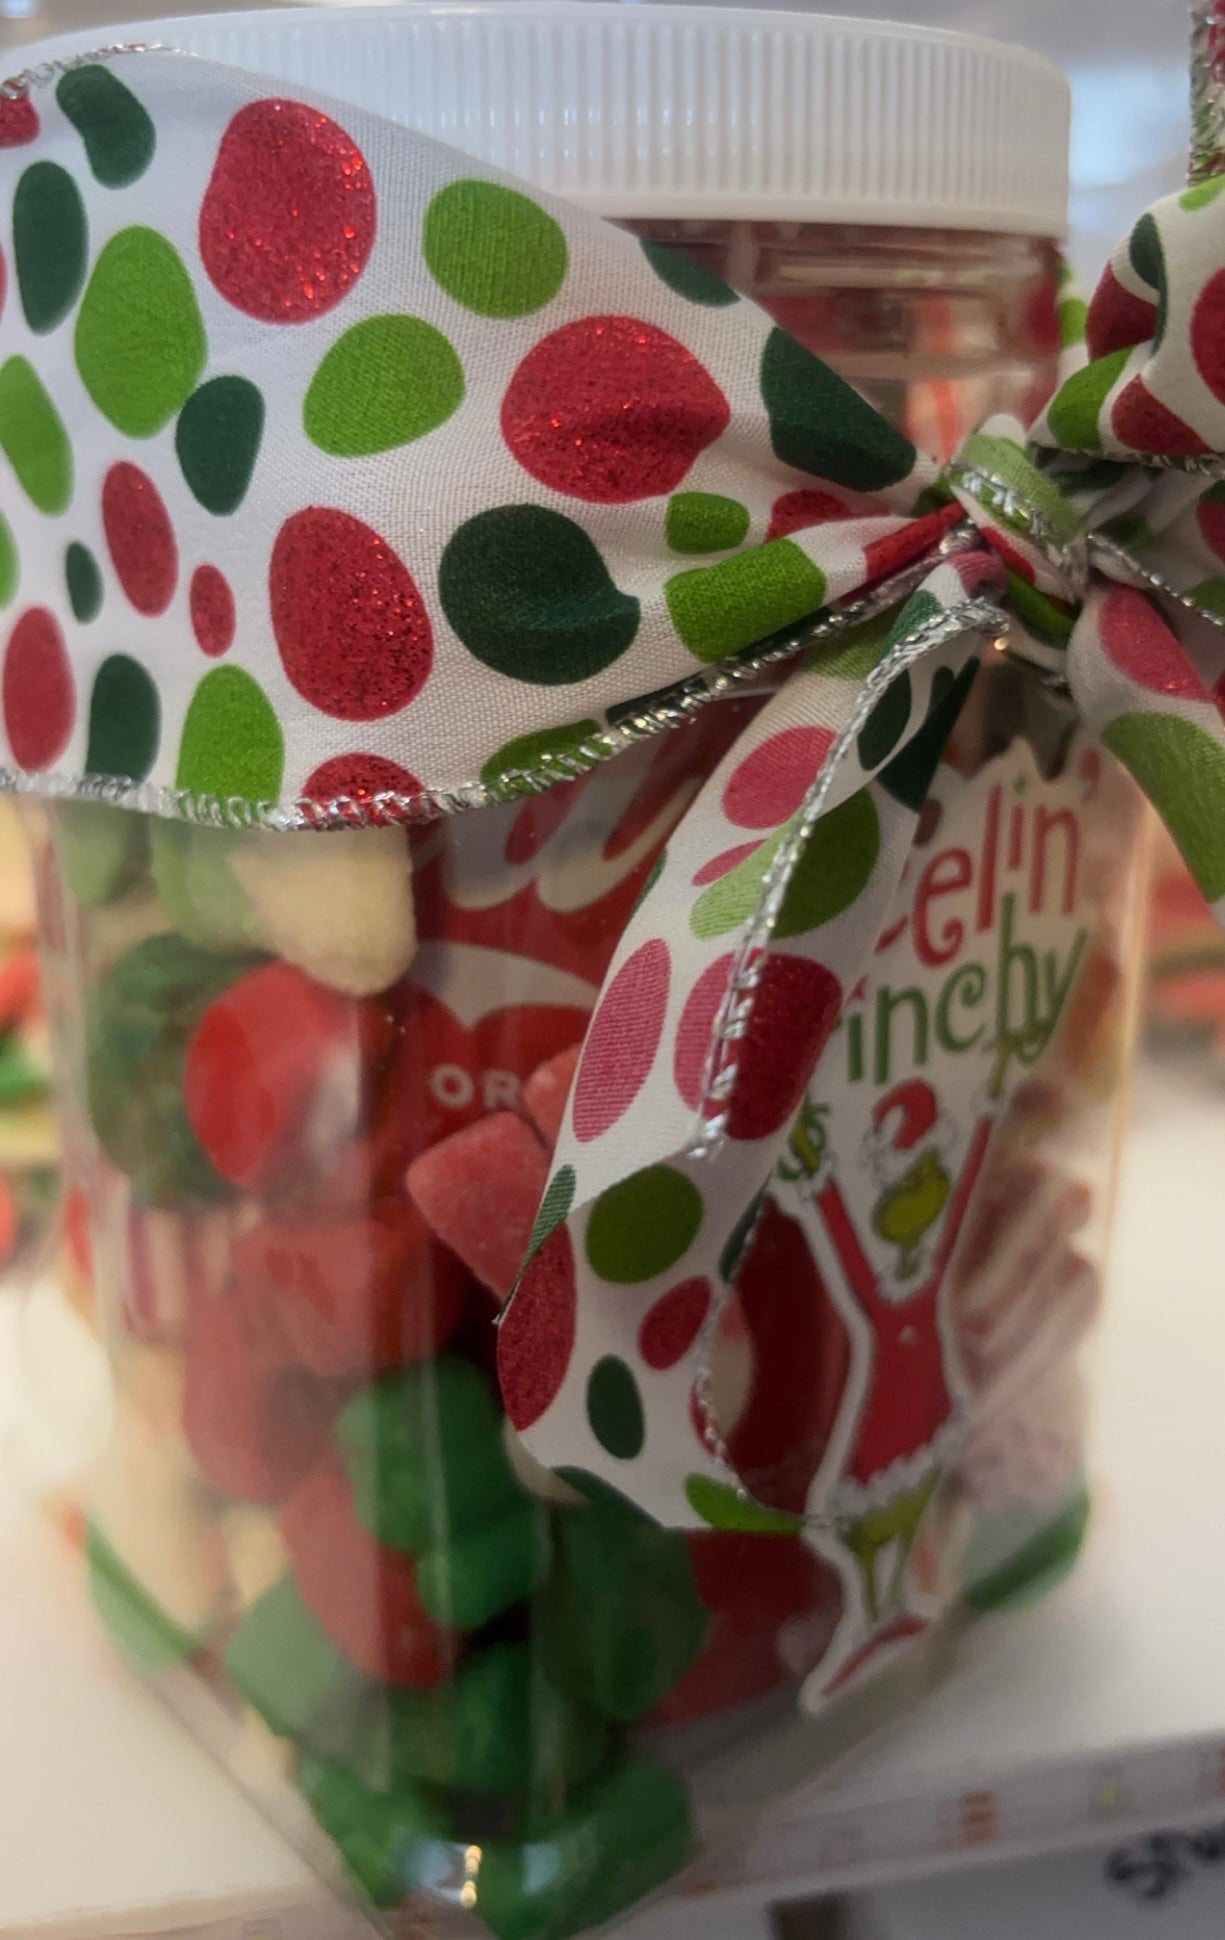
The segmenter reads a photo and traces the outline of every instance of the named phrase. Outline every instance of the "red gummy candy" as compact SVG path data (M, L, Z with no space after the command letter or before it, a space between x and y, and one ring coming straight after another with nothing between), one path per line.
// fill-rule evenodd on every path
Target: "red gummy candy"
M552 1151L559 1136L582 1047L580 1042L559 1053L537 1068L528 1079L523 1090L523 1105L545 1143Z
M318 1622L341 1653L368 1675L394 1685L422 1688L436 1685L450 1673L456 1654L454 1636L435 1627L419 1604L415 1564L411 1555L383 1547L365 1530L355 1514L350 1483L338 1461L325 1462L300 1484L282 1510L280 1522L298 1589Z
M404 1200L386 1200L363 1215L329 1223L266 1221L242 1234L234 1252L235 1298L276 1359L300 1363L321 1377L367 1376L418 1362L447 1344L461 1322L469 1282L461 1264L433 1241L418 1210Z
M408 1189L430 1228L500 1300L508 1295L522 1264L548 1178L549 1164L545 1149L525 1121L512 1112L497 1112L443 1141L408 1167Z
M281 1501L322 1455L341 1396L306 1370L276 1365L260 1348L237 1301L225 1295L196 1306L187 1318L182 1426L193 1456L205 1479L221 1493L244 1500L273 1503Z

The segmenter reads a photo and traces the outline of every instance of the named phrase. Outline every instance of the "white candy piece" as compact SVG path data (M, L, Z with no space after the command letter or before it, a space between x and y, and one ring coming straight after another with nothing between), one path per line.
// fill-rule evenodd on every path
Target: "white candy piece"
M204 1634L223 1614L227 1601L228 1577L224 1547L216 1514L198 1485L184 1475L163 1441L131 1406L117 1409L111 1443L94 1472L88 1499L88 1514L127 1571L173 1623L192 1635Z
M252 840L234 852L232 868L256 911L261 935L267 947L327 986L353 996L371 996L393 985L408 969L416 949L411 867L405 832L396 828L370 828L319 834L269 835Z
M222 1531L231 1580L241 1609L245 1612L284 1575L289 1567L289 1554L275 1513L257 1505L243 1504L228 1509L223 1516Z
M582 1505L585 1498L548 1468L536 1461L510 1423L505 1421L503 1431L504 1446L508 1461L517 1479L523 1488L538 1499L560 1506Z

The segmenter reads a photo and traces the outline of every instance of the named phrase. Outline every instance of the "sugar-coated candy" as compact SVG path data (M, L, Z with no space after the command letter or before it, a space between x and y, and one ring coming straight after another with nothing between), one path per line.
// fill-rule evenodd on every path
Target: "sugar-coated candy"
M184 1101L184 1062L189 1041L207 1007L247 970L249 961L202 951L176 935L160 934L141 941L118 960L97 987L87 1013L87 1085L89 1114L96 1136L110 1160L129 1177L144 1204L165 1205L222 1197L229 1190L194 1133Z
M381 1546L360 1523L354 1510L351 1486L337 1459L323 1463L301 1482L282 1509L281 1526L299 1594L336 1647L363 1671L394 1686L429 1687L448 1674L455 1658L454 1640L427 1615L418 1591L417 1567L410 1553Z
M582 1047L579 1043L547 1060L526 1081L523 1091L523 1104L546 1145L552 1150L559 1136Z
M277 1514L265 1506L238 1502L226 1507L222 1514L221 1528L232 1590L241 1609L249 1609L289 1571L289 1553Z
M456 1532L421 1554L418 1564L418 1589L423 1606L436 1623L464 1630L477 1630L535 1591L547 1575L551 1555L548 1518L542 1506L527 1496L502 1507L493 1519L465 1532Z
M570 1935L603 1924L670 1879L689 1860L694 1842L688 1793L681 1778L653 1758L625 1758L582 1794L556 1824L523 1841L487 1840L483 1844L476 1880L475 1910L499 1940L567 1940Z
M366 1898L377 1907L394 1908L419 1890L461 1885L464 1877L464 1847L445 1808L420 1788L404 1783L391 1792L379 1792L366 1785L346 1763L307 1755L299 1761L296 1780L319 1824L337 1846L350 1874Z
M59 806L57 822L57 857L65 885L78 903L91 908L110 904L133 886L145 869L149 851L148 820L143 814L99 801L64 801Z
M194 1458L204 1478L221 1493L243 1500L268 1503L281 1501L323 1453L336 1405L335 1391L305 1369L285 1366L267 1358L236 1301L224 1296L204 1305L190 1315L185 1341L184 1430Z
M253 839L242 831L154 819L148 824L152 874L161 906L172 927L202 948L229 950L259 948L262 940L259 921L254 906L234 873L233 860L239 846Z
M327 832L253 836L234 856L233 869L257 913L262 940L269 949L331 988L353 995L370 995L387 989L409 969L416 946L411 867L405 831L390 827Z
M95 1522L86 1524L85 1551L90 1595L98 1616L115 1649L133 1668L154 1675L190 1658L205 1642L213 1629L212 1619L193 1629L172 1619L121 1559Z
M337 1418L334 1434L353 1487L357 1511L364 1524L386 1544L419 1554L489 1522L523 1498L501 1445L501 1415L487 1377L475 1365L451 1355L441 1355L427 1362L380 1378L350 1400Z
M234 1251L235 1297L287 1361L299 1362L321 1376L369 1376L419 1361L448 1344L462 1318L469 1282L461 1264L433 1240L419 1212L406 1200L387 1198L359 1215L323 1222L306 1218L264 1221L244 1233Z
M502 1300L509 1294L522 1263L548 1179L549 1157L532 1128L514 1112L500 1111L485 1117L434 1146L409 1166L407 1178L410 1194L433 1231L465 1262L478 1279Z
M699 1655L708 1634L709 1618L697 1590L691 1557L684 1535L664 1530L627 1502L603 1492L585 1508L557 1515L554 1527L554 1565L534 1605L546 1670L567 1694L613 1721L627 1723L657 1707L684 1676Z
M360 1703L365 1687L361 1676L336 1649L311 1614L291 1578L283 1578L250 1607L226 1648L225 1669L233 1684L276 1734L321 1749L333 1749L338 1735L343 1734L344 1720Z

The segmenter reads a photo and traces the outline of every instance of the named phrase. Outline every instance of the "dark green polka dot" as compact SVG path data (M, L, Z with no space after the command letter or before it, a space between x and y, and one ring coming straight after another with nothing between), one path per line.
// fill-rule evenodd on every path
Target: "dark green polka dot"
M639 1171L607 1189L592 1206L586 1234L586 1254L591 1267L603 1280L618 1284L640 1284L668 1270L686 1253L701 1226L704 1210L701 1195L689 1177L665 1165L654 1165Z
M726 307L739 301L738 295L729 285L706 269L678 251L649 240L643 240L641 247L653 270L673 292L702 307Z
M0 369L0 444L26 496L37 509L50 516L63 512L71 501L73 486L73 460L71 446L63 424L31 363L22 356L11 356Z
M1177 715L1137 711L1117 718L1101 732L1104 743L1130 772L1163 819L1206 899L1214 903L1225 895L1225 820L1220 807L1225 798L1225 750L1204 729Z
M476 314L493 319L520 317L540 309L558 293L568 268L568 247L561 227L535 200L516 190L491 182L468 179L452 182L434 196L426 212L422 241L425 258L432 275L451 298Z
M803 1517L761 1507L740 1495L731 1486L696 1473L686 1478L685 1493L691 1507L710 1527L721 1530L786 1535L793 1535L802 1525Z
M97 258L77 319L74 344L78 373L95 405L117 430L133 438L151 437L178 414L198 382L207 356L204 326L189 274L171 242L151 228L130 227L113 236Z
M917 814L925 802L940 759L978 671L978 659L972 659L954 679L948 669L939 668L933 680L928 712L923 724L902 750L878 775L879 784L897 801Z
M65 556L65 577L70 604L75 618L82 623L88 623L96 617L101 608L103 597L103 586L100 570L93 555L84 545L74 541L67 548Z
M1154 327L1153 348L1160 349L1167 323L1168 295L1166 267L1159 231L1153 215L1146 211L1134 226L1129 241L1129 256L1131 264L1139 277L1155 292L1157 313Z
M115 654L104 660L95 677L90 702L86 770L89 775L118 777L138 782L145 780L155 763L160 737L160 704L156 685L144 667L127 655Z
M445 422L462 403L465 388L463 368L449 340L429 322L405 314L369 317L348 330L327 352L313 378L305 400L303 418L307 436L317 447L334 456L353 457L373 455L419 439Z
M908 477L917 458L912 444L880 416L849 384L780 329L767 338L761 369L761 392L769 416L772 447L777 459L800 470L863 491L875 491Z
M439 567L439 593L447 619L467 649L483 664L513 679L541 685L574 684L601 672L625 652L637 634L640 615L639 601L617 589L597 548L582 528L561 514L539 506L519 505L493 508L461 524L446 547Z
M594 1437L608 1453L621 1460L633 1459L641 1452L645 1438L645 1421L642 1403L635 1377L626 1363L617 1356L609 1355L601 1359L592 1370L587 1384L586 1405L588 1420Z
M1071 451L1101 450L1101 438L1098 422L1102 407L1132 353L1125 347L1089 363L1065 382L1048 408L1047 419L1052 436Z
M258 387L244 376L224 375L209 380L188 398L178 417L175 434L176 451L183 477L196 500L208 511L218 516L233 514L246 496L259 452L265 418L264 400Z
M97 181L107 188L121 188L137 180L147 169L155 152L155 128L145 108L109 67L99 64L78 66L62 76L56 91L57 103L82 137L92 173Z
M687 492L674 495L668 505L665 528L667 544L673 551L683 554L702 554L733 549L742 544L749 531L750 517L748 509L736 499L711 493Z
M13 203L13 245L17 280L24 314L31 330L41 334L54 329L70 311L83 285L87 260L87 224L83 202L73 178L55 162L41 161L26 169L18 182Z
M753 915L761 900L765 876L781 843L789 832L789 825L771 836L734 868L703 890L691 910L690 923L694 935L703 940L709 940L741 926Z
M551 773L560 779L575 772L565 761L558 759L578 747L599 731L596 720L585 720L574 724L522 736L507 743L484 763L480 779L491 788L505 788L508 794L515 793L515 777L530 773Z
M685 646L702 661L717 661L817 612L825 601L826 583L823 573L791 539L779 539L721 562L682 573L665 582L665 595L673 623Z
M889 684L873 709L858 738L857 748L860 761L865 770L874 770L887 758L904 732L909 721L912 703L911 685L908 673L904 671Z
M1215 201L1225 187L1225 175L1214 175L1182 192L1179 197L1179 206L1191 212L1208 206Z
M538 1211L526 1250L525 1261L531 1258L553 1231L568 1217L574 1202L577 1182L574 1168L568 1164L559 1168L550 1181Z
M1204 610L1225 620L1225 577L1211 576L1191 587L1188 597Z
M175 786L222 799L234 796L251 803L274 801L280 790L284 758L283 735L275 713L256 681L236 666L223 666L210 671L198 684L184 720Z
M817 822L791 878L774 935L780 940L803 934L827 922L850 906L867 887L880 851L880 821L869 790L863 789L822 816Z
M0 513L0 607L7 606L15 596L19 580L19 555L10 526Z
M724 1245L719 1262L719 1272L722 1279L729 1284L735 1279L757 1225L768 1190L768 1185L756 1195L741 1215Z

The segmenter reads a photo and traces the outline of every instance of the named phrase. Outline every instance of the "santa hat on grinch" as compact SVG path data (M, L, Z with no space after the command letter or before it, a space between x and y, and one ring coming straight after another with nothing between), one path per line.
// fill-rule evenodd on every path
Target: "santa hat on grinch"
M948 1149L953 1139L953 1128L939 1110L932 1086L919 1079L909 1079L897 1085L878 1099L873 1109L871 1127L864 1140L864 1159L884 1185L902 1177L926 1147L942 1153Z

